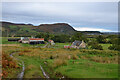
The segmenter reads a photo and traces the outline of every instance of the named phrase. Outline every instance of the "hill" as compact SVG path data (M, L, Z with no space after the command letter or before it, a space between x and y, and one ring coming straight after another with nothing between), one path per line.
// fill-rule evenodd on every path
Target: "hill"
M48 24L40 24L39 26L35 26L31 24L20 24L8 22L0 22L1 25L2 23L2 28L1 32L2 30L2 35L3 37L8 36L33 36L39 33L40 32L48 32L54 34L72 34L76 32L78 32L88 35L88 34L91 35L91 34L94 35L98 35L102 33L98 31L77 31L70 25L66 23L62 23Z
M66 23L56 23L54 24L42 24L37 27L37 29L43 31L43 32L46 31L44 32L57 33L63 33L68 34L66 33L71 33L75 32L75 29L73 27Z
M35 35L40 32L47 32L52 33L55 34L53 33L60 34L70 34L75 32L76 31L73 27L66 23L62 23L48 24L42 24L38 26L34 26L31 24L18 24L9 22L0 22L1 23L2 23L2 30L3 36L7 36L8 33L8 36L28 36Z

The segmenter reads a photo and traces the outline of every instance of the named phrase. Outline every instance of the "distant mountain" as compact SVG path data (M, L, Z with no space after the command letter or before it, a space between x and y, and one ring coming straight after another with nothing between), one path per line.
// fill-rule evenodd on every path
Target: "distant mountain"
M18 24L9 22L0 22L1 23L2 23L2 30L3 36L8 36L6 35L11 36L15 36L13 35L17 36L15 35L20 36L28 36L35 35L40 32L46 32L58 34L71 34L77 31L73 28L73 27L66 23L62 23L48 24L42 24L38 26L34 26L31 24Z
M56 23L54 24L42 24L36 27L36 30L40 31L41 33L41 31L44 32L57 33L63 33L67 34L75 32L75 29L73 27L66 23Z
M98 35L102 33L98 31L76 31L73 27L66 23L62 23L48 24L40 24L39 26L35 26L31 24L19 24L21 23L17 24L19 23L4 22L0 22L1 25L2 23L2 30L1 29L0 31L3 31L2 32L2 36L33 36L41 32L47 32L55 34L72 34L76 32L78 32L82 33L86 35Z
M116 32L103 32L104 35L118 35L120 33Z

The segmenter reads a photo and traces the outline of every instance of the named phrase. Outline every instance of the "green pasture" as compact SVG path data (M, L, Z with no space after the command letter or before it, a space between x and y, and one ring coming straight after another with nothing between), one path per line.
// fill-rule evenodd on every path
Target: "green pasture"
M61 73L59 74L66 76L64 77L73 78L117 78L118 76L118 64L109 64L99 63L87 60L82 59L74 60L70 59L72 60L67 60L68 65L67 63L67 65L63 65L56 68L53 68L52 63L53 65L53 60L49 59L40 59L40 57L33 57L23 56L18 57L23 60L25 63L26 68L25 73L24 79L25 78L29 78L42 77L42 78L44 77L41 71L40 66L41 64L44 69L46 73L47 72L50 76L52 78L59 78L56 75L56 73ZM44 61L47 61L48 64L46 65L45 66Z
M56 72L59 72L66 76L70 78L117 78L118 76L118 72L117 74L118 70L118 64L105 64L93 62L88 60L80 59L79 60L70 60L68 61L68 65L66 66L62 66L55 69ZM72 62L74 61L74 63Z
M68 45L71 46L73 44L71 43L55 43L54 48L64 48L64 45Z
M108 47L112 45L113 44L100 44L103 48L104 50L108 50Z
M104 63L92 61L91 58L95 56L101 57L106 60L110 60L111 57L111 60L113 56L113 58L117 55L117 51L103 50L101 53L101 50L90 50L82 49L84 50L70 49L63 49L43 48L26 48L28 47L23 48L22 52L21 52L21 48L17 47L16 49L17 51L23 53L23 55L19 55L19 53L15 54L14 56L24 61L25 65L25 73L24 78L44 78L44 77L40 68L40 64L48 75L52 78L59 78L63 76L67 77L68 78L118 78L118 64L112 63ZM63 64L59 66L55 67L54 66L54 61L59 58L59 60L60 60L64 59L66 62L66 64ZM75 53L78 58L73 59L73 58L70 59L64 58L70 55L74 55ZM87 57L90 59L85 59L81 58L81 56ZM61 53L57 52L58 50L65 53ZM55 55L58 55L62 57L60 58L56 56L56 58ZM50 55L54 56L54 57L54 58L50 58ZM12 54L12 52L14 52L15 51L10 49ZM25 51L27 50L31 52L29 52ZM43 63L46 62L47 62L47 64ZM65 52L69 52L71 53L67 53ZM60 45L65 45L63 44L62 44ZM56 63L57 64L60 62ZM36 51L37 49L37 53ZM8 52L10 52L9 50ZM51 52L52 50L52 54ZM12 75L14 75L13 73ZM64 54L66 55L63 55Z
M32 45L25 43L21 43L13 41L12 43L12 41L8 41L8 38L12 38L10 37L0 37L0 41L1 39L0 44L20 44L21 46L28 47L33 47L40 46L44 46L46 44L42 44ZM14 37L17 38L21 38L19 37Z
M25 73L24 78L44 78L44 77L40 68L40 64L42 66L45 71L50 77L51 78L59 78L63 76L64 76L68 78L118 78L118 67L117 60L118 52L113 50L109 50L108 47L112 44L99 44L103 46L103 50L82 49L78 50L79 49L64 49L64 45L69 45L70 47L72 43L55 43L55 45L51 48L38 48L35 46L43 46L46 44L42 44L34 45L26 44L15 42L8 42L6 37L2 37L2 44L19 44L22 46L20 47L7 47L2 50L5 50L7 55L8 54L15 52L19 52L23 54L24 55L19 55L19 53L15 54L14 56L24 61L25 65ZM61 63L59 61L62 61L62 59L65 60L65 63ZM54 63L58 58L60 60L57 62L59 63ZM16 76L16 71L14 75L14 73L12 74L13 76ZM68 60L68 56L71 56L70 60L69 58ZM54 66L54 65L58 65L60 66L54 67ZM12 77L11 74L10 73L9 77ZM46 62L47 64L44 63ZM11 70L13 69L8 69ZM108 60L108 64L107 62Z
M9 40L7 39L11 37L2 37L0 39L2 40L2 44L21 44L18 42L13 42L7 41ZM18 38L20 37L16 37L14 38ZM1 43L0 42L0 44L1 44Z

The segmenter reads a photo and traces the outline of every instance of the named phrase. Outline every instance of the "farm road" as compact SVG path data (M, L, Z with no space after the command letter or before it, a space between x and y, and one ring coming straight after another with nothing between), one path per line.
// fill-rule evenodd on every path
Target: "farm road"
M45 72L41 65L40 66L40 67L45 78L49 78L49 77Z
M13 55L19 52L13 52L15 53L11 53L10 56L11 57L16 58L14 59L18 60L22 62L22 71L19 73L17 78L20 80L22 80L24 75L25 67L24 62L23 61L19 59L14 57ZM49 77L45 72L41 65L40 66L40 67L44 76L44 77L48 79Z
M19 73L17 78L19 79L17 80L22 80L24 75L25 67L24 62L23 61L19 59L14 57L13 55L17 53L15 52L13 53L12 54L11 52L10 57L16 58L14 59L18 60L22 62L22 71Z

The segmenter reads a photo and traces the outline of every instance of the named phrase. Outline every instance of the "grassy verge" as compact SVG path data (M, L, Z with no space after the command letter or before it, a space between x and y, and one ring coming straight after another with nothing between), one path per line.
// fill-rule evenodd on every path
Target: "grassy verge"
M41 60L40 59L35 57L34 59L34 57L22 56L17 57L24 61L25 65L25 71L24 78L44 78L43 74L40 68L40 62Z
M4 47L4 51L6 51L8 55L12 49L14 51L19 51L20 53L13 56L15 56L19 58L25 62L25 73L24 78L42 78L44 77L40 68L40 66L41 64L43 68L48 75L52 78L59 78L63 76L70 78L117 78L118 76L118 56L118 51L106 50L97 50L77 49L72 49L54 48L44 48L26 47ZM63 45L62 43L61 45Z

